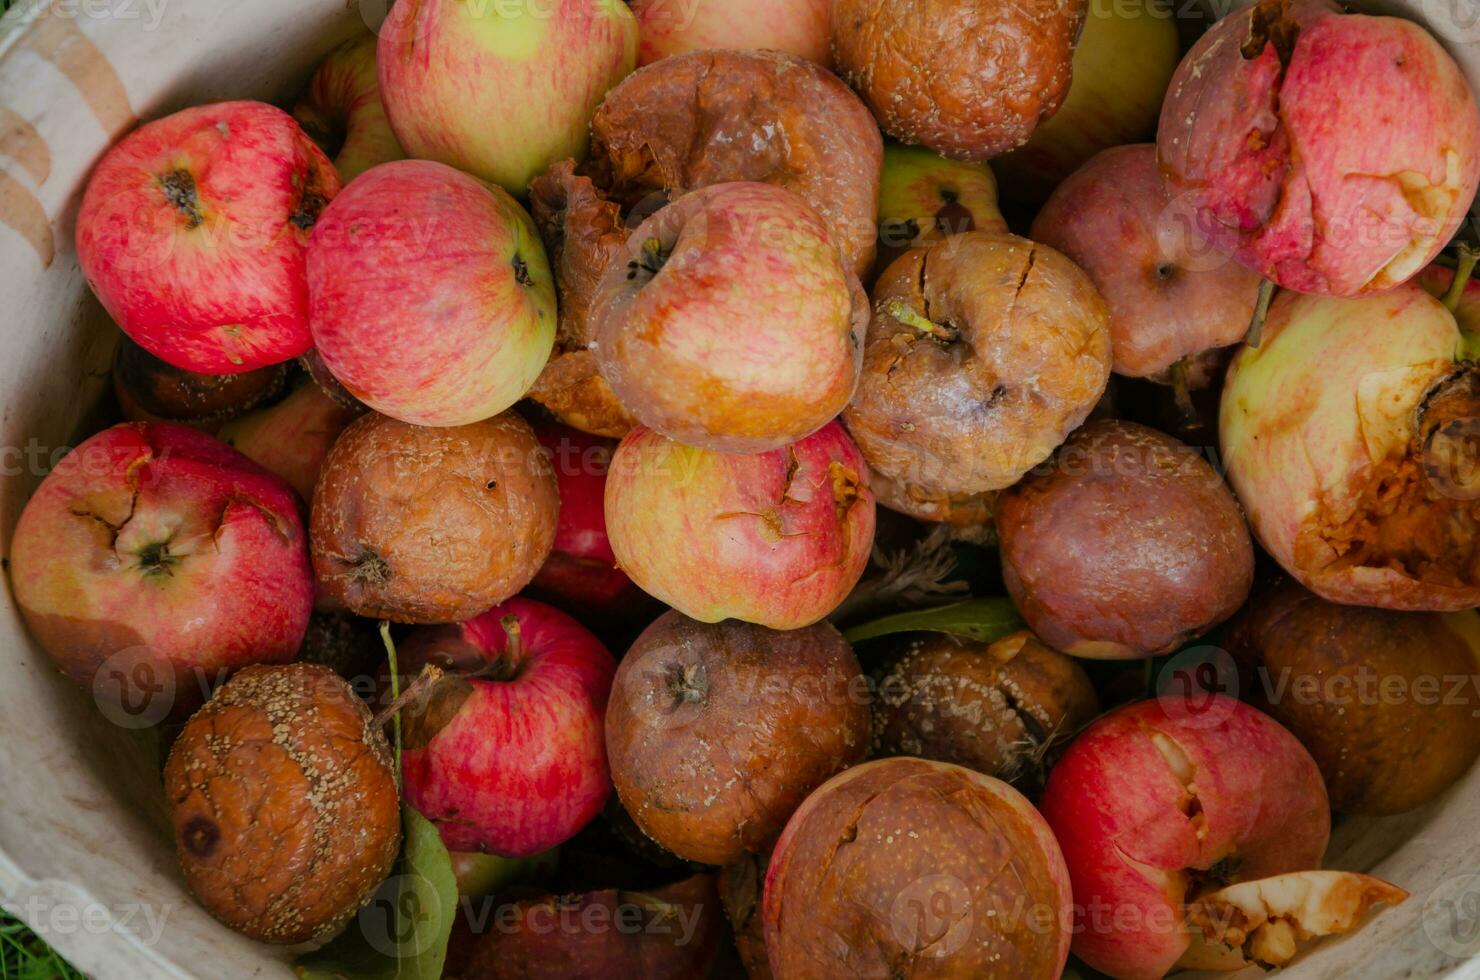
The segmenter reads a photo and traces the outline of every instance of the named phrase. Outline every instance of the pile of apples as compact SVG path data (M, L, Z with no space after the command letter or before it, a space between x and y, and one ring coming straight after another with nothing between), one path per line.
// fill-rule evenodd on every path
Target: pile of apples
M434 827L464 895L502 902L498 928L458 923L437 947L445 976L1060 977L1070 957L1118 979L1289 962L1314 937L1351 930L1404 889L1362 874L1321 870L1333 813L1393 814L1433 801L1480 755L1480 722L1469 704L1417 696L1425 678L1474 678L1480 643L1480 377L1474 253L1444 258L1480 183L1480 112L1459 68L1422 27L1313 0L1261 0L1211 25L1186 53L1160 0L1091 5L1082 0L400 1L377 31L330 51L292 112L250 100L198 106L140 125L97 161L76 220L81 271L123 333L114 369L118 424L90 436L52 470L23 511L9 554L13 592L37 643L106 710L155 723L174 740L162 776L186 883L213 916L266 943L323 943L346 928L394 869L415 818ZM957 556L989 556L975 592L1004 591L1020 621L971 622L965 606L853 648L839 628L941 605ZM1196 642L1225 650L1244 700L1183 682L1146 691L1140 665ZM1409 698L1335 700L1332 680L1398 679ZM575 909L618 925L635 903L634 928L541 929Z

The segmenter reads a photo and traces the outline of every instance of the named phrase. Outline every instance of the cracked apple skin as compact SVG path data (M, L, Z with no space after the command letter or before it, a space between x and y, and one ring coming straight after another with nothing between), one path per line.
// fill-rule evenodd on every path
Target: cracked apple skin
M323 213L309 248L307 271L314 346L331 373L353 396L380 413L417 425L458 426L496 416L520 399L539 376L552 347L556 328L556 301L551 273L533 221L506 192L444 165L419 159L384 163L363 175Z
M1079 736L1052 770L1039 808L1062 848L1076 904L1073 952L1093 968L1122 980L1156 980L1173 968L1190 947L1183 903L1196 899L1199 888L1318 868L1329 838L1330 820L1326 791L1315 762L1289 731L1252 707L1217 694L1185 700L1168 696L1112 710Z
M410 156L445 163L523 196L530 182L555 161L584 156L590 117L608 90L631 72L636 64L638 25L626 3L556 0L546 3L463 3L456 0L423 0L393 6L380 29L377 62L381 96L393 131Z
M1169 652L1230 617L1247 599L1254 575L1253 545L1235 498L1217 472L1195 450L1155 430L1121 420L1101 420L1078 429L1051 460L999 497L996 514L1005 587L1030 627L1049 646L1075 656L1108 659L1146 657Z
M293 115L304 129L332 158L339 178L346 183L376 164L405 158L405 153L390 126L380 95L376 64L377 36L367 32L339 45L328 54L316 69L302 98L292 109Z
M981 0L835 0L832 16L833 54L838 73L859 92L887 133L905 143L922 145L951 158L984 160L1024 144L1039 123L1055 114L1070 87L1072 54L1089 5L1083 0L1064 0L1041 4L1007 4Z
M350 920L391 871L401 844L400 808L391 749L367 708L345 681L324 665L251 666L236 674L188 721L171 748L163 776L180 863L190 890L212 915L235 930L262 942L290 944L324 940Z
M771 973L780 980L832 980L837 977L914 976L1051 980L1060 976L1069 952L1072 901L1068 871L1048 825L1023 796L1002 781L962 767L910 757L871 761L838 774L809 796L788 822L766 870L762 906L763 928Z
M1474 453L1466 434L1479 412L1474 368L1458 361L1464 339L1451 313L1416 285L1408 284L1383 294L1347 299L1281 293L1272 304L1260 348L1241 348L1230 366L1220 406L1220 439L1227 475L1261 544L1291 575L1316 594L1335 602L1404 610L1447 611L1480 606L1480 555L1475 546L1480 510L1473 487Z
M467 620L512 597L533 579L552 548L558 517L558 488L549 460L527 423L512 411L461 427L419 427L371 413L348 425L325 459L315 491L310 522L311 553L321 597L362 616L425 625Z
M608 535L620 567L645 591L692 618L710 624L732 617L776 629L798 629L821 620L845 598L867 567L875 526L875 505L863 459L839 424L834 423L789 446L759 454L722 454L679 444L639 425L619 445L606 486L605 505Z
M1288 728L1312 754L1322 771L1334 810L1377 816L1407 812L1432 800L1460 779L1480 755L1480 704L1474 682L1480 679L1480 615L1469 609L1451 613L1408 613L1327 602L1289 581L1253 599L1225 633L1226 648L1248 675L1244 685L1250 701ZM1402 681L1401 697L1382 695L1391 677Z
M455 851L481 851L507 857L526 857L562 844L600 813L612 789L602 724L616 663L598 639L568 615L531 599L515 598L462 623L417 629L401 645L403 669L409 677L429 663L446 671L422 701L409 707L404 718L403 785L407 802L436 824L445 845ZM517 644L510 643L510 627L519 635Z
M1109 308L1114 373L1165 381L1174 363L1238 343L1248 331L1256 306L1260 280L1255 273L1214 253L1193 228L1181 227L1167 197L1152 143L1116 147L1099 153L1057 187L1035 219L1029 236L1062 252L1087 272ZM1211 372L1192 371L1205 385Z
M683 859L720 866L768 850L805 796L837 772L862 760L869 749L869 694L854 651L835 628L824 621L803 629L780 631L733 620L707 625L670 610L645 630L620 663L607 711L606 730L613 780L623 806L643 833Z
M638 64L644 66L666 57L694 51L721 49L767 49L789 53L828 67L831 61L829 16L832 0L752 0L740 4L719 0L698 0L694 3L676 3L671 0L632 0L631 6L639 26Z
M173 674L172 715L182 717L195 708L220 673L250 664L293 660L308 624L313 598L313 583L297 498L286 484L215 438L175 423L121 423L90 438L61 460L28 501L10 545L10 576L18 606L33 636L68 678L92 688L96 673L116 654L130 654L131 668L114 674L118 690L105 689L130 711L156 696L160 673Z
M1462 72L1432 36L1416 24L1398 18L1345 14L1330 0L1263 0L1218 22L1188 51L1170 85L1158 133L1158 158L1172 195L1188 201L1199 230L1221 249L1277 285L1303 292L1340 296L1383 291L1409 280L1445 246L1465 216L1480 180L1480 114Z
M764 182L736 182L706 186L661 209L639 225L608 267L593 298L589 316L597 367L617 398L642 424L684 444L723 452L754 453L776 449L816 431L843 411L857 384L868 311L867 298L817 213L794 193Z
M141 126L108 150L90 177L76 221L77 257L86 280L111 317L138 345L171 365L202 374L235 374L290 360L311 347L304 257L310 230L341 184L330 161L286 112L262 103L239 100L189 108Z
M1007 488L1042 461L1090 414L1109 380L1111 353L1109 317L1103 300L1085 273L1058 252L1015 235L979 231L950 236L926 248L909 250L884 271L873 288L873 315L867 331L862 380L843 418L871 468L894 482L903 496L925 501L958 498Z

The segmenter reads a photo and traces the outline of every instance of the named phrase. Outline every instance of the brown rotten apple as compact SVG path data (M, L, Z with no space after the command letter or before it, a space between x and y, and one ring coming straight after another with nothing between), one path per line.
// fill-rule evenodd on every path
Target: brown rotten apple
M1002 781L962 767L919 759L897 758L873 761L839 774L814 792L788 822L767 869L762 906L765 939L771 971L782 980L830 980L837 977L891 976L1057 978L1069 954L1071 899L1068 871L1049 827L1023 796Z
M163 776L179 859L191 892L219 920L258 941L296 943L325 939L352 917L390 871L400 846L400 811L391 752L384 736L347 683L325 666L293 664L247 667L231 679L189 721L172 747Z
M1092 423L1076 432L1049 462L1000 497L997 518L1005 585L1030 627L1050 646L1077 656L1111 659L1166 653L1229 617L1243 604L1253 580L1253 547L1237 503L1219 475L1196 451L1150 428L1112 420Z
M838 415L856 387L868 312L866 297L816 212L794 193L766 183L738 182L707 186L665 207L639 225L608 267L592 301L588 319L598 369L622 404L643 424L685 444L726 452L763 452L808 435Z
M221 422L233 418L275 398L282 392L288 372L288 364L278 364L236 374L201 374L176 367L154 356L123 334L114 358L112 376L114 391L124 418L131 421L176 421L190 423L209 431Z
M327 597L360 615L412 623L446 623L469 619L520 591L534 576L551 550L557 521L558 495L551 465L530 427L512 411L490 419L457 427L420 427L370 413L346 428L324 462L314 497L310 526L313 562L320 589Z
M1334 809L1374 815L1401 813L1428 802L1463 776L1480 753L1480 665L1480 618L1472 609L1447 614L1399 612L1330 603L1291 583L1254 599L1225 635L1229 651L1254 675L1245 688L1251 700L1287 727L1310 751L1322 772Z
M832 17L834 59L838 70L863 96L887 133L906 143L921 144L946 156L983 160L1023 145L1039 123L1055 113L1069 89L1073 49L1086 16L1087 0L1062 0L1004 3L997 0L835 0Z
M1084 272L1055 250L1009 234L973 232L948 237L927 248L910 250L888 267L875 285L864 358L864 375L844 418L870 466L921 503L1006 488L1047 457L1091 412L1108 381L1111 346L1105 304Z
M1460 358L1467 338L1444 305L1410 283L1386 293L1347 300L1282 292L1271 306L1260 348L1243 348L1234 358L1222 396L1219 434L1228 477L1265 549L1306 587L1330 601L1407 610L1452 610L1480 606L1480 487L1476 481L1476 419L1480 414L1480 372Z
M737 621L704 625L670 610L643 633L620 663L606 712L607 749L614 783L624 806L642 831L681 858L721 866L769 848L794 810L811 791L841 769L862 759L869 746L868 692L852 649L832 625L823 622L800 630L778 631Z
M1027 632L1018 632L989 645L944 634L918 634L878 675L873 710L874 744L877 754L916 756L965 766L1009 781L1043 766L1053 746L1067 740L1099 712L1098 700L1088 677L1075 660L1047 647Z
M633 74L608 93L591 123L591 159L578 171L573 161L557 163L531 186L531 210L547 244L561 297L556 353L531 394L570 424L593 433L621 437L633 424L597 372L587 347L592 337L585 317L594 289L633 228L669 200L714 183L758 180L794 191L816 210L856 276L866 275L873 266L882 143L876 123L854 94L834 76L810 61L772 51L705 51L665 58Z

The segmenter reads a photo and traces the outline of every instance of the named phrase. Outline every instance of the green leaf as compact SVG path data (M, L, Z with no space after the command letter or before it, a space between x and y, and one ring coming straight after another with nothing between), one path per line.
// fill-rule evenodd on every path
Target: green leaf
M404 848L395 873L382 886L341 935L321 949L297 960L294 970L302 980L440 980L458 904L457 888L449 854L435 826L410 806L403 806Z
M1023 627L1023 622L1011 602L1005 598L980 598L933 608L911 611L888 616L850 628L843 634L851 644L891 634L921 631L942 632L983 642L993 642Z

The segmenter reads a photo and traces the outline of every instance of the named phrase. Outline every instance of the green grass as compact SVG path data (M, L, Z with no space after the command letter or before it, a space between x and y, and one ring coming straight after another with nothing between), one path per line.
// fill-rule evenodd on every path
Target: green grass
M17 919L0 910L0 980L85 980L85 976L73 968ZM0 0L8 6L9 0Z

